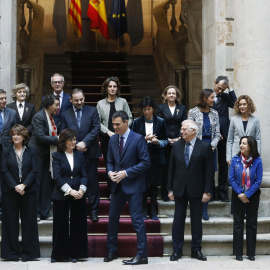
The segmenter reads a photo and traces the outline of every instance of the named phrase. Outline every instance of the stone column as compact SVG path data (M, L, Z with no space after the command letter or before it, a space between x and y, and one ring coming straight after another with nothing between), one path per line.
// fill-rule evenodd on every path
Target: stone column
M11 100L9 95L11 88L15 85L16 81L16 44L17 22L17 0L10 0L8 1L0 1L0 88L5 90L7 92L8 102Z
M270 156L270 145L269 141L270 135L270 119L269 115L270 85L269 81L270 71L270 29L269 25L270 1L266 0L238 0L234 2L234 16L235 20L234 35L235 46L234 55L234 86L237 91L237 95L244 94L248 94L253 100L256 106L257 110L254 115L259 118L261 127L262 137L262 151L261 155L263 163L264 174L262 186L262 195L261 200L265 205L261 203L260 214L264 213L265 215L270 216ZM267 202L263 200L264 198Z

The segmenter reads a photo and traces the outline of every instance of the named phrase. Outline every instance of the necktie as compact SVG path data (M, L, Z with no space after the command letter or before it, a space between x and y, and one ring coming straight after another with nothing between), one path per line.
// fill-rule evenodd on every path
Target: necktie
M24 107L23 106L20 102L19 107L20 108Z
M55 95L55 96L59 101L59 107L57 111L57 115L59 115L61 106L60 100L61 96L59 95Z
M120 158L122 156L124 145L124 137L122 136L121 135L120 140L119 150Z
M3 122L2 113L4 111L0 110L0 133L2 133L3 126Z
M78 109L76 110L77 114L77 122L79 127L80 127L81 115L81 109Z
M187 144L186 142L185 152L184 150L184 155L186 166L187 167L189 163L190 146L191 144L189 141Z
M217 95L216 106L217 109L220 107L221 95Z

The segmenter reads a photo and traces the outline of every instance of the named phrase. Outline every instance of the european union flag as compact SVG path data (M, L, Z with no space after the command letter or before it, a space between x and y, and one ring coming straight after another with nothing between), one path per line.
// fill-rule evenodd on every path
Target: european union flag
M111 12L110 19L109 21L111 26L115 29L116 33L116 37L118 37L122 35L127 32L127 24L126 13L125 0L113 0Z

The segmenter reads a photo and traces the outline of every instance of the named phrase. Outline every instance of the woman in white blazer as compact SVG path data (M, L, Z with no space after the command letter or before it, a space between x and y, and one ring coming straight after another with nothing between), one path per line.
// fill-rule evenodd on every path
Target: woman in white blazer
M247 95L241 95L237 100L234 106L235 113L236 115L231 118L230 124L227 141L226 152L226 159L228 164L230 164L233 157L238 154L240 150L239 145L240 138L244 136L252 136L256 139L258 147L258 152L261 153L261 133L259 119L252 115L256 110L254 103L251 98Z

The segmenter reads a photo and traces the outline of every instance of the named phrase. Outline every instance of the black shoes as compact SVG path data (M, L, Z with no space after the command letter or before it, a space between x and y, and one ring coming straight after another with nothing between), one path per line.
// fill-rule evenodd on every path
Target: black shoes
M195 258L195 259L203 261L207 261L207 258L200 252L202 251L195 251L197 252L192 252L191 254L191 258Z
M182 256L182 252L174 252L170 257L170 261L178 261Z
M99 221L99 217L98 217L97 213L90 213L90 219L92 222L96 222Z
M148 264L148 259L147 257L145 258L136 256L134 257L130 260L123 260L123 262L122 260L123 264L128 265L135 265L144 264Z
M108 253L106 257L105 257L103 261L106 262L110 262L118 258L117 255L118 254L112 251L111 251L109 252Z
M236 260L241 261L243 261L243 257L239 255L237 255L236 258Z
M253 261L255 261L255 257L253 256L248 256L248 260Z

